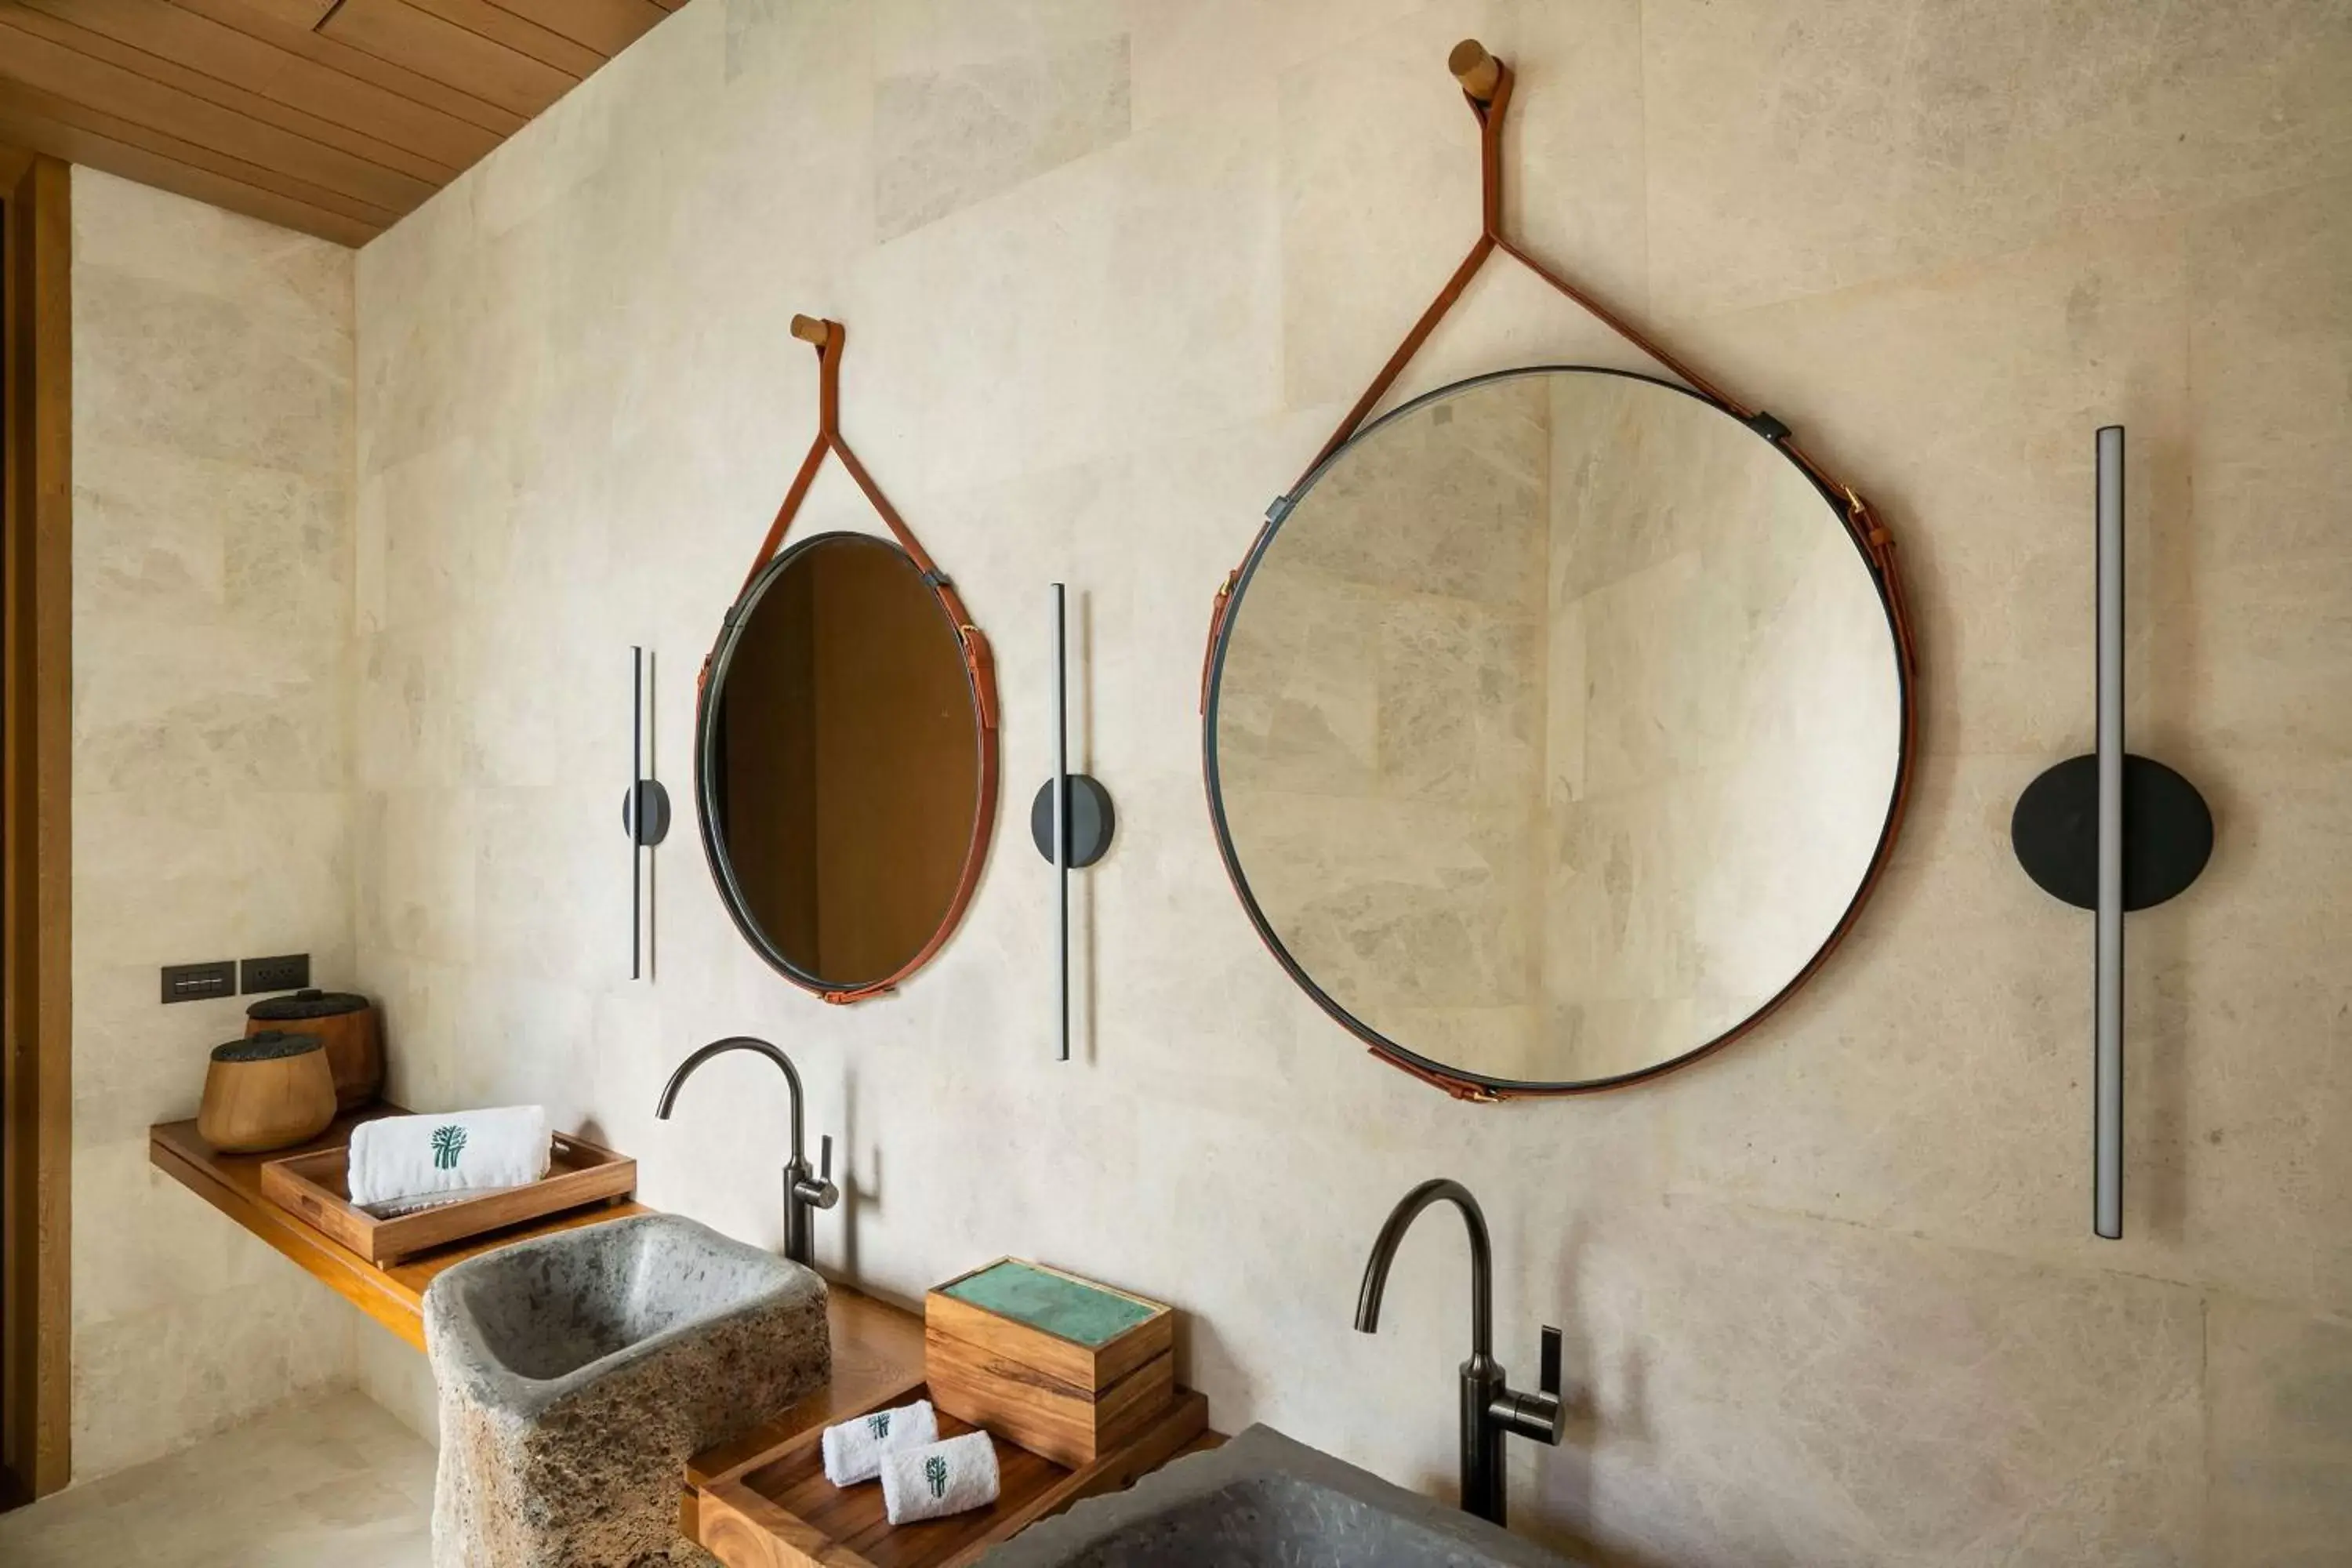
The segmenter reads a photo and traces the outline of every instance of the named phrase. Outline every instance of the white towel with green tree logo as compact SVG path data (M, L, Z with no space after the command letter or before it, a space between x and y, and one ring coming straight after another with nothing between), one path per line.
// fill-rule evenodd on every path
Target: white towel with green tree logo
M535 1105L440 1114L383 1118L360 1123L353 1131L348 1159L347 1191L353 1205L380 1215L405 1212L534 1183L546 1175L550 1164L551 1139L545 1110Z
M873 1480L879 1475L884 1453L896 1448L928 1445L938 1441L936 1413L928 1400L892 1409L873 1412L825 1428L821 1439L824 1469L829 1480L837 1488Z
M887 1518L892 1525L950 1515L987 1506L996 1500L1001 1485L992 1441L986 1432L976 1432L919 1447L886 1451L880 1473Z

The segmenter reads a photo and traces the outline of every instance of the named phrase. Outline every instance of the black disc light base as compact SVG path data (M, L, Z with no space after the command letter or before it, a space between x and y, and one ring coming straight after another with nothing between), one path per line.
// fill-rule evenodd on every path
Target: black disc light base
M671 805L666 786L656 780L644 778L625 793L621 812L622 826L635 846L656 847L665 840L671 823Z
M2192 885L2210 859L2214 841L2213 817L2198 789L2178 772L2147 757L2127 752L2124 769L2123 899L2126 910L2141 910L2167 901ZM2085 753L2055 764L2038 776L2018 798L2010 830L2016 858L2035 883L2053 897L2080 909L2095 909L2097 902L2097 757Z
M1116 829L1116 815L1109 791L1088 774L1067 774L1069 799L1068 824L1068 865L1073 868L1086 868L1097 863L1108 851ZM1041 785L1033 801L1030 822L1034 845L1048 864L1054 863L1054 784L1051 778Z

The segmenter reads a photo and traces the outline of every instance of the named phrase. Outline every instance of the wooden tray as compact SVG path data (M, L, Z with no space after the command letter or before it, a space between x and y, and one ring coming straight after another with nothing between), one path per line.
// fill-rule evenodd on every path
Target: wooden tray
M529 1186L463 1200L388 1218L374 1217L348 1202L348 1148L339 1146L264 1163L260 1170L262 1195L359 1255L380 1265L491 1231L588 1205L625 1198L634 1194L635 1162L613 1151L557 1131L548 1176Z
M820 1427L803 1433L694 1489L697 1540L730 1568L961 1568L1015 1533L1088 1496L1123 1489L1184 1451L1222 1441L1207 1431L1205 1396L1187 1389L1132 1441L1075 1470L1055 1464L1000 1437L992 1437L1000 1473L1001 1496L991 1507L940 1520L890 1527L878 1481L836 1489L823 1475ZM876 1409L930 1397L927 1384L877 1401ZM938 1419L942 1438L971 1432L972 1425L941 1412Z

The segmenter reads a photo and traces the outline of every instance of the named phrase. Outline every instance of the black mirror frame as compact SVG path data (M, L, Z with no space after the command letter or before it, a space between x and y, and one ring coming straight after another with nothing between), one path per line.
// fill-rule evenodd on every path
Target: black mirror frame
M753 951L786 979L829 1003L850 1003L891 990L927 964L957 930L975 893L992 839L997 804L998 747L992 677L966 652L961 658L972 711L978 778L973 820L957 889L936 928L919 951L893 973L877 981L845 984L826 980L793 963L753 921L718 835L713 752L717 739L712 722L737 644L764 593L798 558L815 548L847 541L889 552L923 583L940 610L950 637L968 651L971 644L941 581L923 570L908 552L888 539L856 531L838 530L806 537L779 552L763 566L726 612L697 694L695 784L699 836L715 886L730 919Z
M1574 364L1544 364L1486 373L1423 393L1358 427L1323 458L1269 515L1234 579L1213 627L1202 704L1202 765L1207 801L1222 861L1256 933L1292 980L1331 1017L1385 1060L1460 1098L1477 1101L1524 1096L1562 1096L1602 1092L1647 1081L1700 1060L1753 1030L1815 975L1851 929L1882 875L1897 837L1916 758L1916 698L1899 587L1860 533L1847 498L1837 493L1784 446L1788 431L1767 415L1750 421L1717 398L1660 377L1611 367ZM1622 1074L1585 1080L1536 1081L1498 1079L1436 1061L1373 1029L1322 988L1286 949L1253 894L1233 841L1219 777L1216 734L1225 656L1250 584L1274 539L1318 482L1362 441L1390 424L1433 402L1485 384L1525 376L1564 373L1596 374L1650 383L1701 402L1765 442L1795 468L1821 496L1874 584L1888 626L1888 657L1895 662L1901 714L1895 770L1886 812L1868 868L1840 919L1813 954L1788 983L1735 1026L1671 1058Z

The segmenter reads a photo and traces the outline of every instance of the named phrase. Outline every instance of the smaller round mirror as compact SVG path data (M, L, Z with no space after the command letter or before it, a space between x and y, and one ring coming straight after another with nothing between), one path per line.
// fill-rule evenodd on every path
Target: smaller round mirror
M710 660L698 716L698 780L703 841L721 895L743 936L782 973L821 994L871 989L907 975L940 946L960 917L983 851L993 760L964 642L940 593L902 549L868 534L826 533L794 545L761 572L731 612Z

